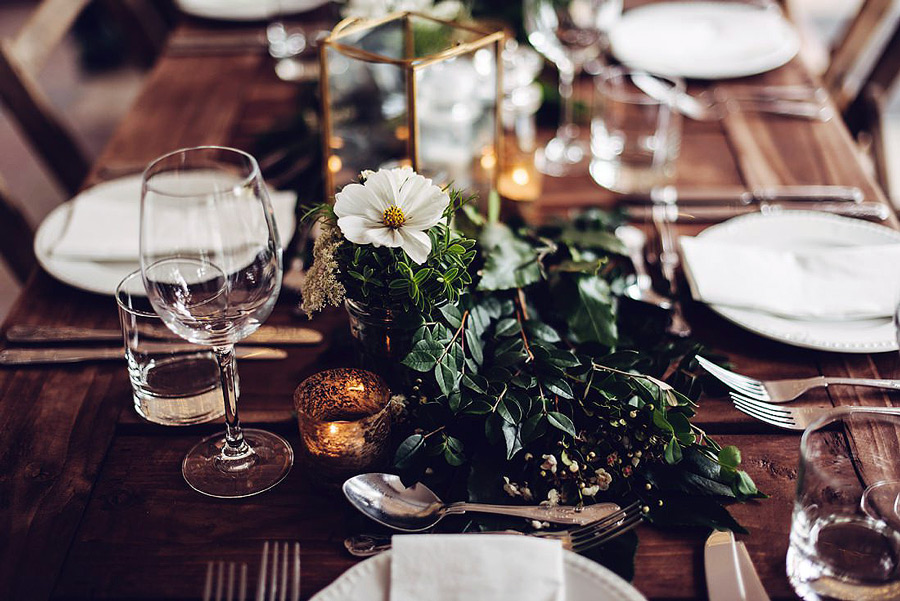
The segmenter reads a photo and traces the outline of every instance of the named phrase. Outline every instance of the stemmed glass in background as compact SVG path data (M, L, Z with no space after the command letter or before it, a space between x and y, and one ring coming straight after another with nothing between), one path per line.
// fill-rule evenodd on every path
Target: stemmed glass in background
M559 71L559 91L562 103L561 121L556 135L537 156L537 166L543 173L553 176L564 176L573 166L582 162L588 155L587 143L578 139L578 128L574 121L574 80L582 70L585 63L598 57L602 49L603 35L622 12L622 0L524 0L524 20L529 42L549 60L555 64Z
M293 461L292 447L279 436L258 429L241 429L237 409L239 390L233 344L254 332L271 313L281 287L282 254L268 195L255 158L234 149L217 147L201 147L175 151L154 161L143 174L140 244L142 277L151 305L170 329L190 342L211 347L217 359L225 404L225 433L205 438L189 451L181 467L188 485L209 496L232 498L257 494L277 484L288 473Z

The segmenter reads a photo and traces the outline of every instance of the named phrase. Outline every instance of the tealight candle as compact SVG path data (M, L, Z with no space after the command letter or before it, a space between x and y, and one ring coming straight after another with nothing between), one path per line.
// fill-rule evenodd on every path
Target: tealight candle
M294 405L298 416L302 453L307 469L329 482L340 482L348 477L368 470L386 462L391 419L390 408L390 391L384 381L376 374L360 369L344 368L323 371L309 377L298 386L294 393Z
M516 201L527 202L537 200L541 193L541 175L534 166L533 160L522 160L524 161L512 162L505 166L499 175L497 187L500 194L505 198Z

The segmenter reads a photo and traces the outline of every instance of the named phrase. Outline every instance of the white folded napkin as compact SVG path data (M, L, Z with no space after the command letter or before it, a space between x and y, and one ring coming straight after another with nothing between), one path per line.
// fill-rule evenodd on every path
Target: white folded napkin
M513 535L487 534L483 535L469 534L451 535L427 534L423 535L397 535L392 538L390 601L562 601L564 597L563 554L560 541Z
M97 186L84 192L72 201L67 225L59 240L52 248L51 252L54 258L87 261L139 261L140 204L141 188L140 178L132 176ZM275 218L283 246L289 242L294 229L295 192L269 192ZM177 231L177 224L173 224L172 232Z
M755 310L795 319L818 320L850 320L892 316L900 298L900 244L887 244L794 250L745 245L682 236L681 244L685 270L694 300L711 304Z

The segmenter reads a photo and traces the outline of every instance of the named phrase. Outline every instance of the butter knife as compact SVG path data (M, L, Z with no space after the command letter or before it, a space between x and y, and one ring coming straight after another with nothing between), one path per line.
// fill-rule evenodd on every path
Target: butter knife
M885 203L870 201L855 203L823 201L818 203L799 202L763 203L747 205L731 204L702 206L698 205L688 206L679 205L677 215L670 216L671 219L684 223L710 223L723 221L738 216L759 212L769 214L799 210L821 212L850 217L882 221L889 218L891 210ZM626 213L629 219L639 221L651 220L653 206L631 206L626 208Z
M124 360L125 356L123 348L7 348L0 351L0 365L24 365L74 363L92 361ZM283 359L287 358L287 352L281 349L261 347L236 347L235 351L237 359L244 360L272 360ZM183 350L187 347L183 346L171 346L170 350L177 351ZM202 347L196 347L198 352L206 352Z
M747 205L762 202L786 202L813 203L825 201L858 203L863 201L865 197L860 187L832 185L781 185L777 186L760 186L748 190L742 186L706 186L700 187L674 186L676 201L680 204L703 203ZM648 194L625 195L625 202L635 204L649 204L653 201Z
M71 326L48 326L16 324L11 326L6 333L7 341L19 343L78 342L87 342L118 341L122 340L121 330L84 328ZM263 325L249 337L243 340L242 344L270 345L274 344L295 345L313 345L321 343L323 339L322 333L314 329L294 326L285 326ZM163 330L163 336L171 335L167 330Z
M707 540L704 552L704 561L709 601L769 601L769 598L755 570L744 545L735 541L733 533L729 531L714 531Z

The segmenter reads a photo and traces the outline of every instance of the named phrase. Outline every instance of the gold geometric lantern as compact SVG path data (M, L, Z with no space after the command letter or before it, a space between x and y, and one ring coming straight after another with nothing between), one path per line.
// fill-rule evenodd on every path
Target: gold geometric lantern
M441 185L449 184L478 193L483 200L496 185L501 138L500 103L502 92L502 47L505 33L470 24L457 23L414 12L400 12L376 19L349 18L339 23L320 45L320 72L326 193L330 199L339 187L356 180L361 170L407 165Z

